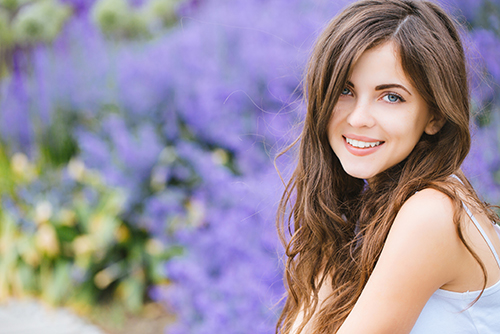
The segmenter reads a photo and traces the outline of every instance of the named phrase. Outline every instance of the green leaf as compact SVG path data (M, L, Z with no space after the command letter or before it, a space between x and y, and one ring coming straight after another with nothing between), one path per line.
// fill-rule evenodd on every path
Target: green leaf
M53 0L42 0L22 6L12 22L12 27L15 41L21 44L40 42L49 42L55 39L65 21L71 14L69 6L60 3Z
M122 297L126 306L129 311L134 312L138 312L142 309L145 287L144 282L140 279L136 277L129 277L122 282L121 287Z

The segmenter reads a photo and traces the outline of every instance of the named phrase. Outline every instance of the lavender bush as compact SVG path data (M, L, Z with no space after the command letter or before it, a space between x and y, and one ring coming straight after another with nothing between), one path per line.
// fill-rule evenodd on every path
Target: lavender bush
M283 291L279 248L274 227L275 208L282 186L272 163L274 155L296 137L303 112L301 82L305 64L313 41L322 28L348 1L273 0L265 2L254 0L143 1L105 0L91 1L67 0L61 1L72 13L54 42L20 44L13 41L11 69L1 82L1 139L7 155L22 152L48 169L64 168L75 156L123 197L119 220L161 241L165 247L181 247L183 254L164 263L156 260L153 283L168 278L169 283L150 286L150 297L164 304L177 315L177 323L167 329L167 333L273 333ZM476 1L454 0L446 3L467 24L473 84L473 105L477 113L473 149L465 165L466 171L484 198L493 203L500 203L498 142L500 65L499 32L498 22L500 3L490 0ZM64 183L56 179L46 179L58 196L62 196ZM285 156L280 162L286 177L289 159Z

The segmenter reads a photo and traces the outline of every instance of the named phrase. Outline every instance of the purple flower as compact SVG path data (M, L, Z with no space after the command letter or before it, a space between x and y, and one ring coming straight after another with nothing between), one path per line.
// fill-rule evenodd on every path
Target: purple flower
M1 110L1 121L2 137L6 139L12 147L13 151L18 151L30 153L34 138L34 130L30 118L31 114L30 109L31 109L30 98L28 94L28 90L27 83L24 77L21 73L14 73L13 77L3 82L1 94L0 108Z
M472 147L470 152L464 163L463 167L464 171L471 181L478 193L489 203L500 203L500 186L494 176L500 168L500 157L498 153L500 150L499 144L498 123L499 121L496 115L493 122L487 126L482 128L474 128Z
M494 32L487 30L482 29L472 31L471 38L474 42L474 46L476 47L482 58L486 69L496 83L500 83L500 41Z
M181 4L178 10L180 24L148 41L119 41L106 39L88 18L92 1L64 0L75 8L76 13L52 45L38 46L32 51L29 66L25 54L19 50L14 73L2 82L1 116L2 136L11 150L36 151L38 143L35 135L53 122L55 111L74 114L75 128L71 130L78 146L78 153L87 167L97 170L111 186L120 186L128 197L126 217L128 222L139 225L166 243L184 247L183 255L170 260L165 266L165 274L173 282L168 288L156 287L151 289L151 297L169 306L176 315L177 322L168 329L168 333L272 333L279 311L275 306L283 293L281 253L275 230L275 210L283 186L273 166L273 156L298 136L305 111L302 99L302 76L314 40L325 25L350 0L314 2L303 0L250 1L190 0ZM500 74L498 37L491 30L473 29L465 43L479 52L468 56L476 74L472 83L475 106L498 110ZM498 117L493 114L491 123L475 129L473 148L464 166L465 171L483 197L494 203L500 202L500 190L494 176L500 168L498 153ZM474 25L485 1L455 0L450 5L459 9ZM293 158L290 152L278 161L285 180L290 175ZM33 200L33 191L25 191L26 201ZM138 7L143 1L135 0L130 3ZM490 82L483 80L483 73L488 73Z
M481 0L439 0L440 4L452 14L456 16L462 16L466 18L469 22L473 22L479 12L481 7L485 2Z

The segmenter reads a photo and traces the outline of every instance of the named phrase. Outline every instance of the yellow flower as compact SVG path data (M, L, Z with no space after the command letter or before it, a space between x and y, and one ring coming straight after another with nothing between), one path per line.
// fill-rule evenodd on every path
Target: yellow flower
M76 215L74 211L73 210L65 209L64 208L60 210L59 215L59 219L62 225L71 227L75 225L76 217Z
M35 209L35 215L34 219L37 224L41 224L46 222L51 218L53 211L53 209L51 203L47 201L37 202Z
M115 234L116 239L119 243L126 242L130 237L130 232L128 228L124 225L122 224L116 229Z
M73 249L76 255L80 255L93 252L96 249L94 240L88 235L83 235L75 238L72 243Z
M59 244L55 230L53 226L49 224L43 224L39 226L37 233L35 237L35 243L38 249L46 253L48 256L53 257L59 254Z
M68 172L69 176L75 180L80 181L83 179L86 169L84 164L81 160L74 158L72 158L68 164Z
M156 239L150 239L146 242L145 249L150 255L157 255L161 254L164 250L164 246L162 242L160 240Z

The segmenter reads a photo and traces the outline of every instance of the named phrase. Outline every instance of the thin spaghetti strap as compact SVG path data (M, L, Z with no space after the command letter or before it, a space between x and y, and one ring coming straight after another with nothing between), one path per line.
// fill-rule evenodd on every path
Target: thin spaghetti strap
M500 259L492 243L479 223L467 206L462 202L462 204L465 210L479 231L487 243L493 254L499 267L500 267Z
M479 223L468 207L462 201L462 205L469 216L488 245L496 260L498 266L500 267L500 259L491 241L488 237L484 230ZM463 185L463 182L454 174L450 175L455 178L461 182Z

